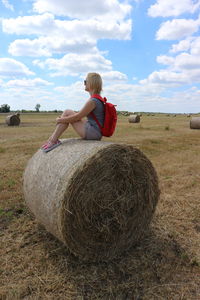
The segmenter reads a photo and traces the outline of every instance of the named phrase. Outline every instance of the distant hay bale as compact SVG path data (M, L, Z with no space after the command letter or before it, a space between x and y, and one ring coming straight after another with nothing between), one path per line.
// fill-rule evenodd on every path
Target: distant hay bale
M190 129L200 129L200 117L192 117L192 119L190 121Z
M128 120L130 124L131 123L139 123L140 121L140 116L135 114L136 115L130 115Z
M102 261L111 259L118 256L141 240L150 223L156 207L159 196L158 178L155 169L147 157L139 150L130 145L98 141L87 141L79 139L67 139L62 141L62 145L47 154L39 149L29 161L24 173L24 194L27 205L40 223L44 225L46 229L65 244L71 252L85 260Z
M19 126L20 122L20 115L18 112L17 114L13 114L6 117L6 124L9 126Z

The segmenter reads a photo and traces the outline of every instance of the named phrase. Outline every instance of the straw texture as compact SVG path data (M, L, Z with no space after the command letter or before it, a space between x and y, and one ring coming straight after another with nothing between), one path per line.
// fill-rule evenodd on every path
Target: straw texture
M140 241L152 218L159 196L158 178L155 169L147 157L139 150L130 145L112 143L100 141L87 141L79 139L66 139L61 146L48 153L44 153L39 149L28 163L24 173L24 194L26 203L37 219L50 232L63 242L71 252L85 260L101 261L111 259L118 256Z

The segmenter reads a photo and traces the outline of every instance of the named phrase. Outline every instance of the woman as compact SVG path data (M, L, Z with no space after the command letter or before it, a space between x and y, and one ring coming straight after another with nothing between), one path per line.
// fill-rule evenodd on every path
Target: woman
M64 131L68 128L70 123L74 129L78 134L82 138L88 140L101 140L102 136L100 129L96 122L90 114L92 111L99 122L103 127L104 119L104 104L98 99L91 97L94 93L100 95L102 88L102 81L101 76L97 73L89 73L84 81L85 86L85 90L90 94L89 100L85 104L81 110L77 113L72 110L65 110L61 116L56 119L57 125L55 130L47 142L42 147L43 151L48 152L55 148L61 144L59 138ZM86 121L81 119L87 117Z

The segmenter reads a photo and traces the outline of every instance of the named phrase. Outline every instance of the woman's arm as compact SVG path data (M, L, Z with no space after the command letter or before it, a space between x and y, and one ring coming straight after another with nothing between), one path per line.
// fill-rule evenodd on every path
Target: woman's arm
M74 114L67 117L60 117L56 119L57 123L65 123L63 124L69 123L73 123L78 121L82 119L82 118L87 116L96 106L95 102L91 100L88 100L80 111Z

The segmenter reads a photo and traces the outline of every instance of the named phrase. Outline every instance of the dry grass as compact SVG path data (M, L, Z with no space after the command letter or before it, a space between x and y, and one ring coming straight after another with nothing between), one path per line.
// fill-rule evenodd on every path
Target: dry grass
M157 171L160 180L161 196L151 228L145 238L137 248L133 249L118 259L106 264L83 263L67 252L64 246L35 222L24 205L22 190L22 174L29 158L33 155L53 129L56 114L40 114L20 115L21 123L19 127L9 127L5 125L5 115L0 115L0 166L0 244L0 299L11 300L19 299L30 300L85 300L89 299L94 300L130 300L173 299L196 300L200 299L200 185L200 130L189 130L189 118L178 115L174 118L167 116L142 116L141 122L133 126L127 122L127 117L120 117L116 133L112 141L132 144L142 150L152 162ZM70 129L63 137L77 136Z

